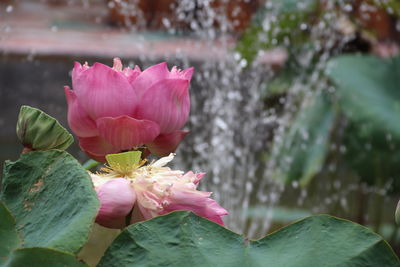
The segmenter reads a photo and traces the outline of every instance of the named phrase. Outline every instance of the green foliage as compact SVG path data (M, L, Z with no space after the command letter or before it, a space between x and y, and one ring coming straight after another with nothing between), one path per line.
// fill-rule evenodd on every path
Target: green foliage
M34 266L48 267L67 266L75 267L76 266L88 266L78 261L72 254L71 254L56 250L47 248L29 247L31 248L22 248L23 242L17 232L15 220L10 212L1 201L0 203L0 247L0 266L5 267Z
M22 106L20 111L16 128L17 135L21 143L26 147L32 148L34 150L44 150L57 149L66 150L73 142L73 137L66 129L59 124L57 120L42 111L38 109L27 106Z
M308 0L299 2L294 0L274 0L268 2L268 4L258 10L251 24L241 37L237 45L236 49L240 54L250 65L257 57L260 52L267 51L273 54L273 49L277 47L282 48L286 48L288 58L281 70L276 71L273 78L268 83L266 88L261 88L263 98L274 97L278 96L287 92L293 83L303 74L312 72L315 61L306 68L299 63L298 56L302 51L308 51L313 49L313 44L309 42L310 36L309 29L316 19L321 15L320 8L320 0Z
M0 204L0 241L1 239L0 246L0 266L5 262L14 249L18 248L21 243L20 238L15 228L15 221L8 209L4 205L1 201Z
M400 138L400 57L389 60L384 60L371 56L351 56L341 56L331 61L327 72L329 76L337 85L337 92L341 106L341 108L349 119L358 123L369 123L372 131L392 133Z
M89 266L79 261L71 254L53 249L45 248L31 247L33 248L21 248L16 250L10 255L9 260L2 266L7 267L21 267L25 266L56 267L87 267Z
M82 165L85 170L89 170L99 165L101 163L99 162L98 162L92 159L87 160L83 165Z
M260 240L254 241L248 241L243 237L217 224L186 211L179 211L130 226L121 233L106 252L99 265L108 267L117 266L216 266L283 266L287 267L296 266L399 266L400 262L386 242L379 236L368 229L352 222L324 215L309 217L286 227Z
M273 4L279 13L293 13L300 12L298 13L304 12L302 13L314 11L317 5L318 5L318 1L314 0L309 0L301 1L299 4L299 1L293 0L271 0L270 2Z
M378 7L383 8L387 10L389 14L399 17L400 17L400 2L397 0L384 0L386 1L378 0L372 0L372 4L376 5Z
M343 146L345 150L340 158L367 183L381 187L391 179L393 183L392 189L396 191L400 190L400 180L398 179L400 171L400 154L396 153L400 148L400 57L388 60L384 60L371 56L348 55L337 57L329 62L326 73L336 86L336 91L332 98L335 106L323 95L316 98L307 107L303 108L283 136L283 142L277 145L275 157L277 166L275 176L285 181L299 180L301 184L306 185L321 169L328 155L328 149L331 133L336 123L337 113L341 113L346 126L340 139L336 140L338 146Z
M284 44L294 45L304 43L307 39L308 33L305 29L301 29L300 26L303 23L309 23L312 19L312 14L317 11L319 4L319 0L307 0L300 3L296 0L274 0L269 3L270 7L260 8L257 13L252 23L243 35L237 46L237 50L245 60L252 62L260 51L272 48ZM264 18L276 16L276 19L269 21L265 24Z
M345 131L342 142L346 149L343 159L345 164L358 174L361 179L368 184L377 186L381 188L389 182L392 184L390 192L399 192L400 188L400 155L398 152L400 148L400 140L393 139L393 135L389 133L378 133L371 131L371 124L359 124L350 122L350 124Z
M372 56L356 56L352 55L338 57L330 62L327 73L337 86L337 92L340 108L349 121L342 141L347 149L345 156L345 162L355 170L366 183L373 185L383 186L389 177L395 178L393 187L396 191L400 189L399 175L400 171L400 156L397 152L400 148L400 57L387 60L380 59Z
M274 147L275 154L273 156L275 163L275 172L274 176L279 179L285 181L291 181L298 180L304 186L318 173L325 160L328 150L331 131L334 125L336 114L333 104L329 102L325 94L317 94L312 100L307 107L303 108L296 117L288 130L282 137L282 141Z
M96 216L99 205L98 200L89 176L79 163L65 151L51 150L23 154L20 159L14 162L7 161L5 165L0 198L15 217L17 230L23 238L23 247L29 247L33 246L53 248L68 252L77 253L87 240L90 230Z

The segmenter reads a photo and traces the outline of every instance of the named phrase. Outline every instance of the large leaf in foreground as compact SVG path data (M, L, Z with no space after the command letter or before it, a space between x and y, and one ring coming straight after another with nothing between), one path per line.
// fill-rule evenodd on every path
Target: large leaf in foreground
M47 247L75 253L81 248L86 241L97 213L99 203L89 176L79 163L67 152L56 150L33 152L22 155L18 161L5 163L4 173L0 197L16 219L16 228L24 240L23 247Z
M99 265L108 267L119 266L189 266L193 267L202 266L271 266L275 267L308 266L400 266L400 262L386 242L379 236L368 229L352 222L324 215L309 217L286 227L258 241L249 241L219 225L186 211L179 211L131 226L125 229L113 243L105 254Z
M88 266L78 261L72 254L46 248L22 248L20 247L23 243L16 229L16 222L12 215L2 202L0 202L0 246L0 266L8 267L27 266L41 266L45 267L70 266Z
M79 261L75 258L73 254L68 253L56 250L47 248L39 248L36 247L32 248L21 248L14 251L10 256L9 261L2 266L7 267L18 267L29 266L36 267L34 266L47 267L85 267L89 266Z
M19 237L18 233L15 228L15 221L13 217L9 211L1 201L0 204L0 241L1 239L0 246L0 265L4 263L13 250L18 247L21 243L20 237Z
M295 118L293 123L283 136L280 143L275 143L272 154L272 158L274 162L274 177L284 181L300 181L301 185L306 185L320 170L326 158L330 137L331 131L335 121L335 110L333 105L328 100L325 94L314 95L314 96L307 106L302 109Z
M386 60L381 59L371 56L342 56L335 59L330 62L327 72L330 77L337 84L337 92L340 102L341 108L349 119L355 122L368 124L374 131L378 132L389 133L400 139L400 57Z

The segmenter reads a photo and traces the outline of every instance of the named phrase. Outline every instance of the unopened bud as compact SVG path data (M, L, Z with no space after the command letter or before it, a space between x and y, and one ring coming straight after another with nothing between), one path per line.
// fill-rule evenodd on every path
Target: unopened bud
M40 110L29 106L22 106L20 111L16 128L17 135L21 143L23 144L25 153L34 150L46 150L55 149L66 150L73 142L73 137L66 129L59 124L57 120Z

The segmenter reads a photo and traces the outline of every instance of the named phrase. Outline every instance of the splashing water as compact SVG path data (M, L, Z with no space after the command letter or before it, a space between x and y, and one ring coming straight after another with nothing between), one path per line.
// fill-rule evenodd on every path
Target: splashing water
M250 236L261 236L269 229L274 206L276 206L285 187L271 178L271 171L276 167L274 163L274 153L267 161L263 154L279 142L285 129L299 108L296 102L301 94L311 95L320 90L326 89L327 83L322 73L331 54L333 46L340 47L340 42L344 43L334 26L326 23L321 23L310 28L312 40L318 40L315 50L304 48L297 56L301 63L299 74L289 89L287 95L279 99L281 110L269 106L263 101L262 88L266 86L274 74L274 70L266 64L254 64L247 66L247 61L236 52L232 52L221 62L204 62L195 76L198 89L192 91L192 110L189 127L192 133L181 147L179 152L182 165L187 168L206 171L209 183L206 188L214 192L214 196L230 213L227 224L233 230L246 233ZM197 35L210 40L229 34L224 30L229 29L227 21L221 23L220 28L216 29L212 24L215 14L206 8L198 17L202 18L202 25L194 29ZM305 71L315 58L319 61L311 74ZM270 20L276 19L272 12L265 17L263 24L267 25ZM188 10L191 6L183 1L179 10ZM329 21L337 20L335 12L330 12L325 15L330 16ZM251 216L253 208L262 207L255 216ZM200 1L205 5L210 1ZM275 39L272 35L271 42Z
M331 178L317 177L320 181L310 184L310 190L299 188L297 181L287 187L275 179L273 173L284 165L276 161L281 160L278 156L283 137L297 114L309 105L314 96L322 93L335 94L334 89L324 74L329 59L343 51L348 43L355 39L356 33L346 22L352 11L351 5L344 1L323 1L325 13L318 22L301 21L297 24L301 31L309 31L309 42L295 51L290 51L292 45L288 38L279 49L259 50L253 63L248 62L239 53L231 51L222 62L204 62L195 76L199 89L192 90L193 106L189 128L193 133L180 149L182 165L188 168L207 171L210 182L206 188L215 192L214 196L230 213L227 222L228 227L251 237L262 237L271 227L277 206L287 203L290 198L297 199L297 206L308 209L313 213L340 211L344 214L359 213L348 203L360 200L350 196L362 193L384 196L388 189L375 189L360 187L356 179L348 177L346 181L341 180L341 172L332 162L326 172L330 174ZM285 59L285 51L296 59L298 63L295 76L285 94L278 94L277 104L272 105L263 98L263 89L271 83L275 74L274 64ZM215 13L207 9L199 16L204 23L195 28L195 34L209 40L213 40L218 37L228 40L230 27L228 20L222 21L218 29L209 22L214 20ZM273 45L283 30L275 25L271 35L266 34L277 19L276 8L267 2L268 11L262 21L264 31L257 37ZM336 149L342 154L346 151L346 147L341 146ZM307 1L297 1L297 7L301 8ZM191 9L189 3L186 7L182 1L183 10ZM304 141L307 141L308 133L304 132Z

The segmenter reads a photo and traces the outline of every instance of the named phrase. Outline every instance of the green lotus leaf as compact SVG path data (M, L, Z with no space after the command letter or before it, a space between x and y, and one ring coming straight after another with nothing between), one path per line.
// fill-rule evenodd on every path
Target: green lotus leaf
M23 239L23 247L47 247L73 253L77 253L87 240L99 207L99 203L89 175L75 159L65 151L55 150L37 151L21 155L20 159L14 162L7 161L5 165L0 198L16 219L16 229Z
M186 211L178 211L127 227L114 241L106 252L98 266L102 267L125 266L166 266L183 267L234 266L273 267L350 266L400 266L399 260L386 242L378 235L364 227L348 221L325 215L312 216L299 221L256 241L251 241L217 224Z

